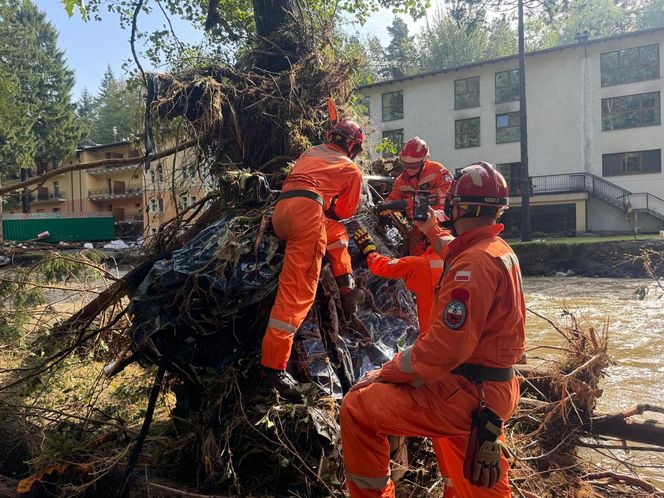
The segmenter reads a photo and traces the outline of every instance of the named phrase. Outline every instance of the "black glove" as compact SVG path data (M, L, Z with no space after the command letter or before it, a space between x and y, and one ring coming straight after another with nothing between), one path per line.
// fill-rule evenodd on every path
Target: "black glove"
M487 407L480 407L474 413L463 468L465 478L469 480L473 485L481 487L492 488L500 481L502 474L500 459L502 452L499 439L502 429L502 419Z
M368 256L371 252L376 252L376 247L374 242L372 238L366 230L362 228L358 228L353 234L353 238L357 245L360 250L364 256Z

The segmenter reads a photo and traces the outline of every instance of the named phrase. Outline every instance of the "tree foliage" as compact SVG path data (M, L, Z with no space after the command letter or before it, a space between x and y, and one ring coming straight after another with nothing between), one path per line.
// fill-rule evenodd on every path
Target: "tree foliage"
M77 110L80 119L84 124L87 130L86 138L98 144L105 144L123 140L129 140L136 136L142 112L142 102L138 91L127 82L117 78L109 66L105 72L101 82L98 94L95 98L85 90L81 95L78 103Z
M14 86L12 102L14 109L12 122L9 130L5 129L0 137L0 161L5 169L16 170L21 167L45 166L49 162L57 163L73 151L79 136L79 129L70 95L74 82L73 72L67 68L62 51L57 48L57 32L42 13L28 0L1 0L0 5L0 51L2 58L4 77Z

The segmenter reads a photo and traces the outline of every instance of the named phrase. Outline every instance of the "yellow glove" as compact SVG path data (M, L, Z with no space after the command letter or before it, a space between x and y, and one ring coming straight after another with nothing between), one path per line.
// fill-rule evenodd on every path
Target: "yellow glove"
M371 253L376 251L376 247L374 241L366 230L362 228L358 228L353 234L353 238L363 255L367 256Z

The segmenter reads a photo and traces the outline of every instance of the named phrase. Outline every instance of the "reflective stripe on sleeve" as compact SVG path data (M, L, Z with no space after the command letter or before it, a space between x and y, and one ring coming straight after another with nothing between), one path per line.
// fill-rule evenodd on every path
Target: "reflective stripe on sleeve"
M347 239L339 239L339 240L332 243L326 246L327 250L331 250L343 248L349 246L349 240Z
M402 352L400 368L404 373L409 374L413 374L412 367L412 359L411 361L412 348L408 348Z
M346 471L347 479L353 482L361 489L374 489L379 490L385 488L388 484L390 479L389 475L381 477L365 477L356 475Z
M286 332L290 334L295 334L297 330L297 327L283 321L271 317L269 320L268 325L269 328L272 328Z
M444 262L441 258L441 260L430 260L429 263L430 268L434 269L440 269L444 268Z
M398 187L400 191L405 192L411 192L415 190L414 187L413 187L409 185L402 185Z

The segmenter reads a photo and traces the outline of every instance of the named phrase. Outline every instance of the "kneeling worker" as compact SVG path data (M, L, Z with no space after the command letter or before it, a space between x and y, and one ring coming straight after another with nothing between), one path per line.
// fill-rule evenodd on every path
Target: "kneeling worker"
M445 462L456 496L464 498L510 497L507 475L508 463L500 450L503 422L513 414L519 402L519 384L512 368L525 349L525 307L518 261L511 248L498 235L504 227L495 222L509 202L505 179L488 163L481 162L470 165L458 173L447 195L445 208L455 239L446 246L445 266L440 284L436 289L429 331L417 338L413 346L399 353L379 370L373 372L353 387L343 400L340 416L343 452L348 488L352 497L394 497L394 486L390 479L388 434L440 438ZM421 229L432 229L434 221L428 220Z
M359 204L362 181L361 171L353 160L363 149L364 135L359 125L352 120L344 119L332 126L327 135L327 143L310 148L300 156L284 183L272 218L273 228L279 238L287 242L276 297L262 344L263 381L286 393L292 390L292 381L285 371L291 351L294 335L309 311L314 301L323 257L327 250L343 301L347 302L344 298L352 295L354 284L348 247L348 236L344 227L338 220L353 216Z

